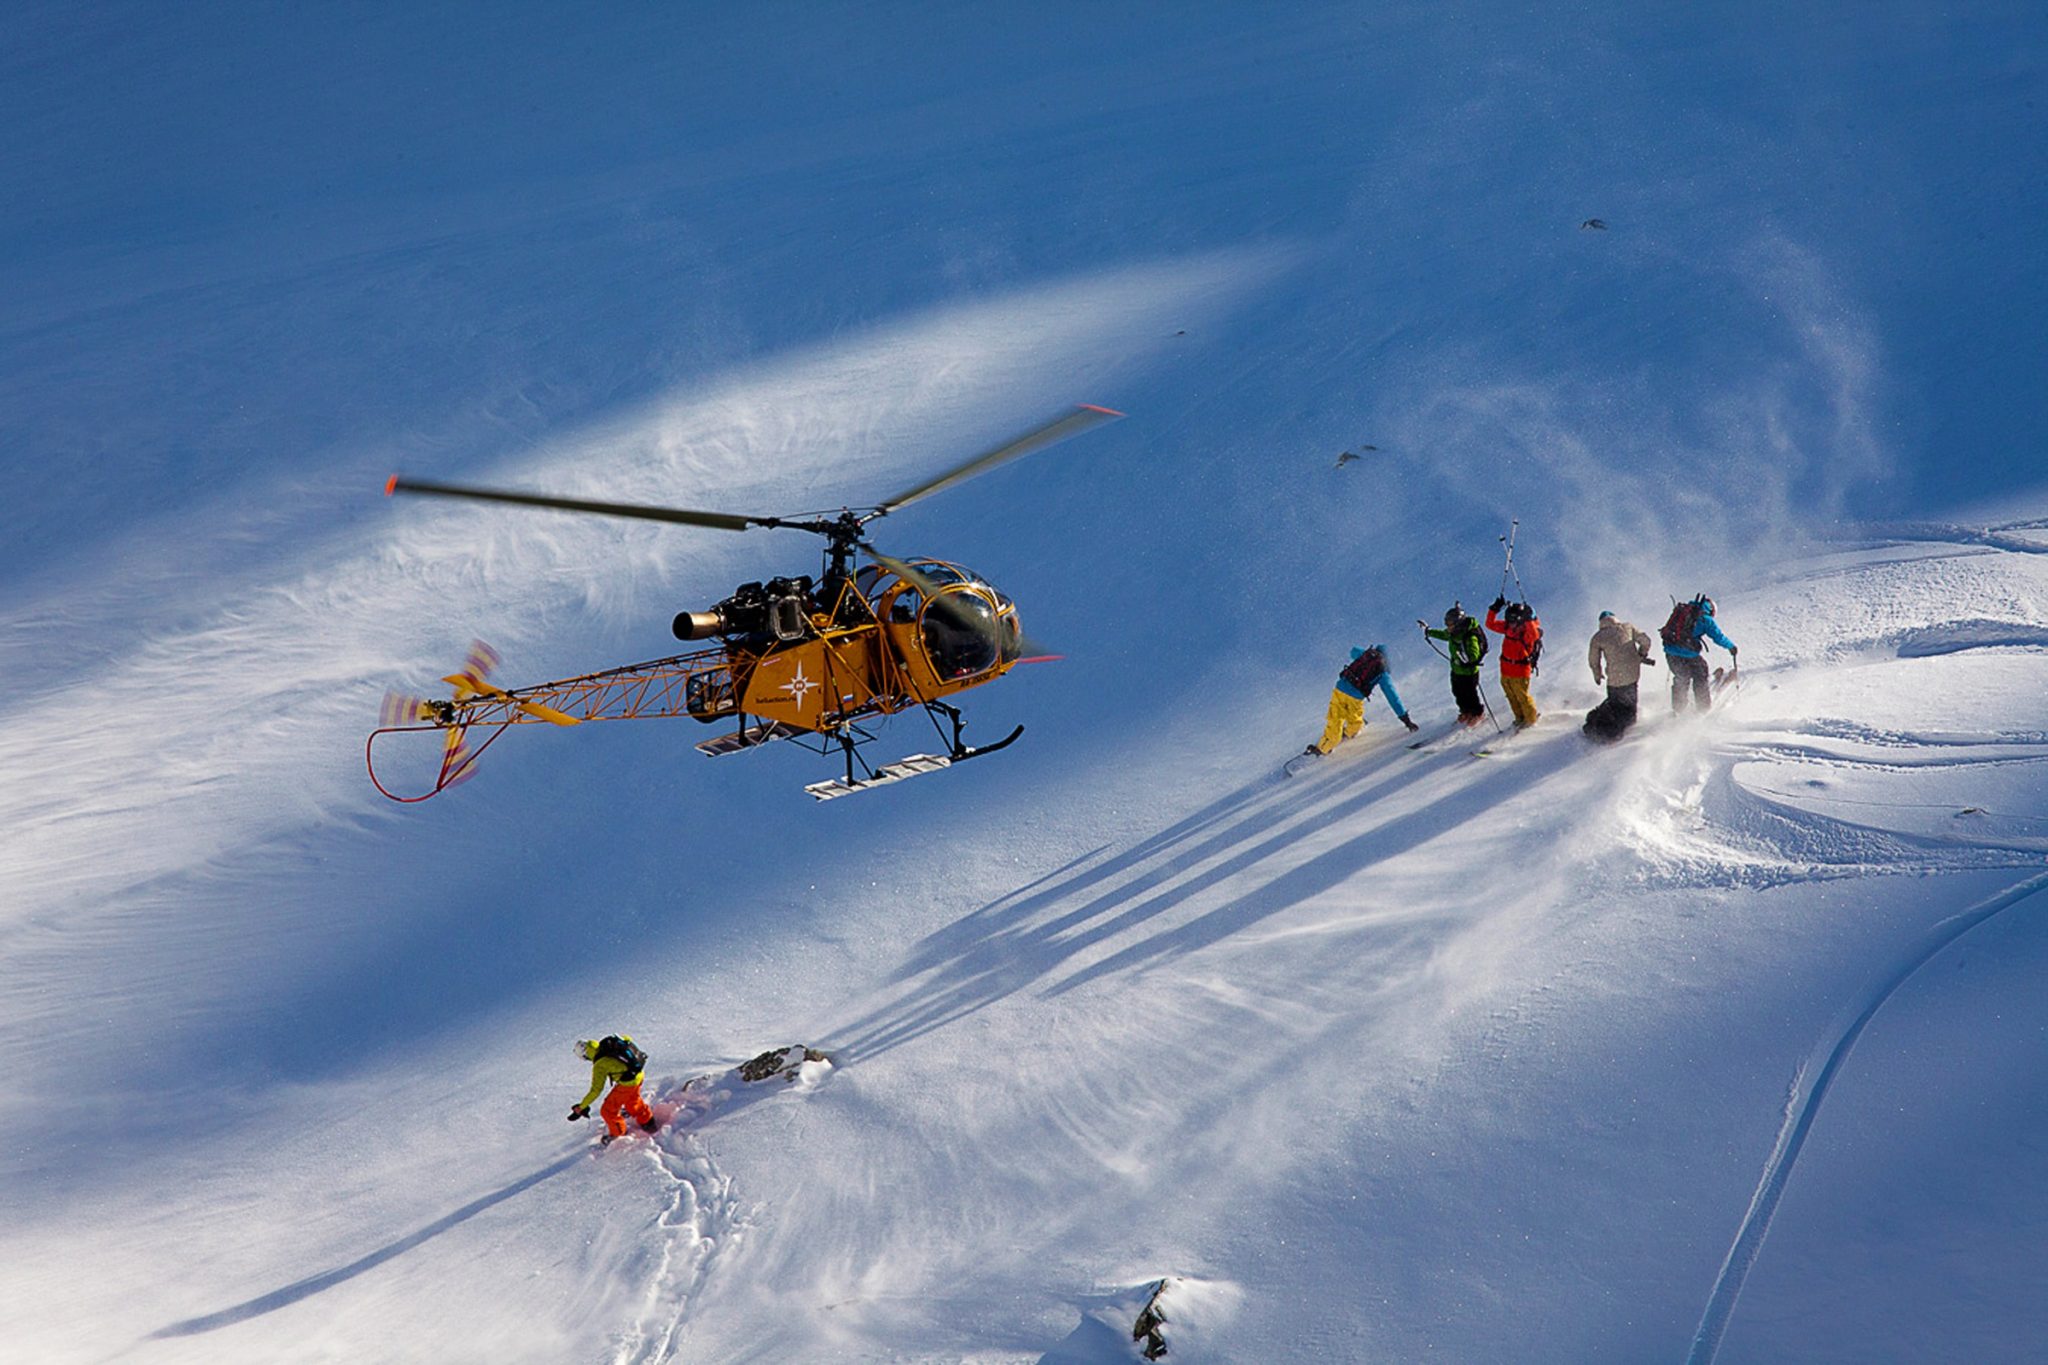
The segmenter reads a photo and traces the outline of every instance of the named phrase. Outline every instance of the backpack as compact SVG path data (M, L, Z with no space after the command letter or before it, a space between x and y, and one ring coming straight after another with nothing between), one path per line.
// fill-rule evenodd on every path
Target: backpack
M630 1078L644 1072L648 1058L646 1053L629 1039L613 1035L609 1035L599 1041L596 1055L601 1058L609 1058L619 1061L626 1067L623 1078Z
M1471 661L1475 665L1481 663L1487 655L1490 645L1486 632L1482 629L1477 621L1470 617L1465 617L1464 634L1477 640L1477 649Z
M1532 617L1530 623L1534 637L1527 649L1528 661L1532 674L1538 673L1543 645L1543 635L1540 624Z
M1370 695L1378 679L1386 670L1384 658L1380 651L1369 649L1355 659L1350 661L1340 672L1341 677L1359 689L1362 694Z
M1700 636L1699 621L1703 599L1695 597L1692 601L1676 604L1659 633L1664 646L1691 649L1696 647Z

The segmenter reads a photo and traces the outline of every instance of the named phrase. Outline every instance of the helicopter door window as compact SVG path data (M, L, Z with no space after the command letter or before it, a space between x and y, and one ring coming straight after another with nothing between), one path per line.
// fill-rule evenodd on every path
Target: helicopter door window
M890 611L891 622L908 624L916 621L923 599L915 588L906 587L894 598Z
M930 660L939 678L949 680L978 674L994 668L999 660L999 628L993 606L976 593L956 592L934 600L922 617L921 635Z

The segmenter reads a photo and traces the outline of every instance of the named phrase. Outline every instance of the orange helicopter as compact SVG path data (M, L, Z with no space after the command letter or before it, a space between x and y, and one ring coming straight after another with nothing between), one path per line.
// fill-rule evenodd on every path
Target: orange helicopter
M989 469L1124 415L1106 407L1085 405L874 505L788 519L589 501L390 477L385 494L410 493L651 520L729 531L760 527L809 531L825 538L822 572L746 583L708 611L679 612L671 627L677 639L719 643L678 655L510 690L489 682L499 655L478 640L461 670L444 678L454 691L446 701L388 694L379 727L366 742L366 763L376 789L394 801L420 802L472 776L481 753L515 725L575 726L591 721L685 716L734 728L695 746L714 758L788 738L825 756L836 746L845 759L845 776L806 785L808 794L826 800L933 771L1005 748L1022 734L1021 724L997 742L971 748L962 741L965 719L945 698L992 681L1033 655L1009 596L961 565L932 558L898 559L882 553L863 537L867 523ZM377 743L387 735L439 731L443 737L433 786L417 796L398 796L377 776ZM881 767L870 766L860 751L876 737L864 724L914 707L923 708L937 729L945 751L915 754Z

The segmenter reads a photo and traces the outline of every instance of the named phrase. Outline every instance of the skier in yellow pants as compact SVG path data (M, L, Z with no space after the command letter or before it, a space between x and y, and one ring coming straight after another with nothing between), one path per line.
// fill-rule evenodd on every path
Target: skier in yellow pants
M1503 596L1495 600L1488 610L1486 627L1504 637L1499 659L1500 683L1512 710L1517 730L1536 724L1540 714L1530 695L1530 683L1541 653L1542 631L1540 621L1527 603L1508 604Z
M1304 749L1304 754L1326 755L1344 740L1359 734L1365 725L1364 700L1376 689L1381 691L1396 715L1411 732L1419 728L1406 712L1386 666L1383 645L1375 644L1366 649L1352 648L1350 661L1339 675L1329 702L1325 729L1320 740Z

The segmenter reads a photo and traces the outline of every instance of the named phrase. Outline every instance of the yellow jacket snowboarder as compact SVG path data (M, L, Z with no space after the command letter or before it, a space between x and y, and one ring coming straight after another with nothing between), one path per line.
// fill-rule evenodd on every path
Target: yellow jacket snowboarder
M589 1117L590 1107L608 1083L612 1086L600 1110L609 1132L600 1141L606 1144L625 1133L625 1119L628 1115L650 1134L659 1126L640 1092L648 1057L628 1035L610 1035L598 1040L580 1040L576 1045L578 1055L592 1064L591 1083L587 1092L571 1109L567 1118L572 1122Z

